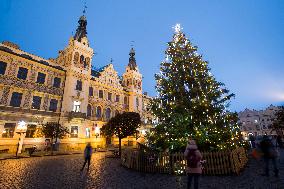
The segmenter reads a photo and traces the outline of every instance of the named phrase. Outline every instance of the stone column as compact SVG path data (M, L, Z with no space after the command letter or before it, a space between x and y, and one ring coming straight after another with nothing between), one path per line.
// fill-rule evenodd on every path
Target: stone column
M11 87L9 86L5 86L3 90L2 99L1 97L0 104L3 105L8 105L8 100Z
M52 86L52 82L53 76L52 78L53 74L50 70L50 72L48 72L47 83L48 86Z
M43 109L47 111L48 109L48 98L49 100L48 94L45 94L43 100Z
M23 106L23 108L25 108L29 109L30 107L31 98L32 94L32 91L28 90L30 91L27 91L27 93L25 95Z
M29 78L30 81L35 81L36 72L34 68L35 67L31 67L30 71L31 71Z

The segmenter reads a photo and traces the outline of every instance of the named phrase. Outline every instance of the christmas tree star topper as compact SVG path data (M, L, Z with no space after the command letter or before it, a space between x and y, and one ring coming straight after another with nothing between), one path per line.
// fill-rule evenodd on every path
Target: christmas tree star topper
M177 23L174 27L172 27L175 31L175 33L180 33L183 28L182 29L181 24Z

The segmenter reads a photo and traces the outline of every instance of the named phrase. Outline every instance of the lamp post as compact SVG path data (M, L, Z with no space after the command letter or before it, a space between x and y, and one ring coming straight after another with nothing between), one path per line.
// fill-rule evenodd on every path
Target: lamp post
M24 121L20 121L17 126L16 131L17 134L21 134L20 135L17 147L16 154L16 158L18 154L18 152L20 152L21 151L23 142L22 134L26 133L27 127L26 122Z

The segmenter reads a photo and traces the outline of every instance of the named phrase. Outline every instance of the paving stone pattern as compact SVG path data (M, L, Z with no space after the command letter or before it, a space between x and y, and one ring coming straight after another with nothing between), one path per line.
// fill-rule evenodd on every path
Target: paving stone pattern
M111 189L130 189L134 188L141 189L165 189L186 188L186 176L176 176L160 174L145 174L124 168L120 164L120 159L106 158L106 153L100 152L96 152L92 157L91 167L88 173L81 174L80 169L83 163L83 159L82 154L61 156L38 157L17 159L0 160L0 189L12 188L37 189L82 189L86 188ZM279 178L275 178L272 174L269 178L260 175L262 172L262 161L250 160L248 166L240 176L202 176L200 184L200 189L284 189L284 157L280 161L280 174ZM282 158L284 154L282 151Z

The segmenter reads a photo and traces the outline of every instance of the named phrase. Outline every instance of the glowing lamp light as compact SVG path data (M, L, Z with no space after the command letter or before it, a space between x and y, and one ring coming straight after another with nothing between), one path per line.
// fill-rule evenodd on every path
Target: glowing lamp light
M141 134L144 135L146 134L146 131L145 130L141 130Z
M95 128L95 133L98 134L100 133L100 128L98 127Z
M78 131L76 130L75 129L73 133L76 135L78 134Z
M25 121L19 121L17 126L17 130L22 131L26 131L27 129L27 125Z

